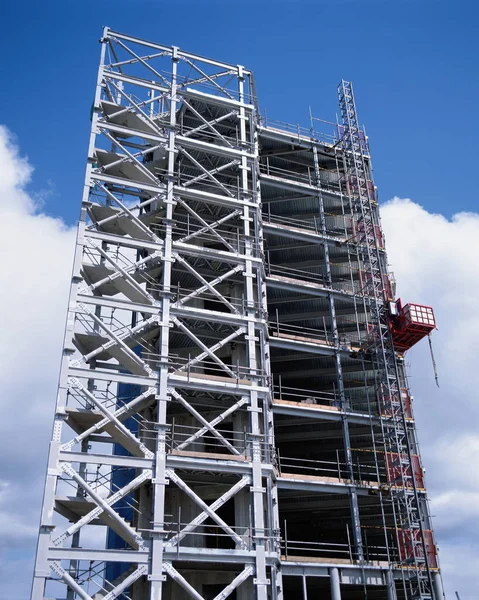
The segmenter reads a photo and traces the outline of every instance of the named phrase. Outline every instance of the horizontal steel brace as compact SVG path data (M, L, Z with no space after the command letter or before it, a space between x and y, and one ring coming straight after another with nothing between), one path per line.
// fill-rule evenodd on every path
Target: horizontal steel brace
M264 319L255 319L254 317L243 315L237 315L202 309L194 307L179 307L175 304L172 304L170 309L171 315L202 320L206 320L210 322L228 324L241 326L248 322L252 322L258 327L265 326L266 322ZM159 314L161 307L154 307L150 305L106 297L90 296L79 294L78 300L86 304L100 306L150 314Z
M187 374L188 373L180 374L174 372L168 374L168 384L174 387L202 390L223 393L229 393L235 395L246 395L253 391L265 394L269 393L269 388L258 385L243 379L238 380L226 377L216 377L209 380L202 378L195 373ZM92 370L86 368L70 367L68 371L68 375L78 377L82 379L91 379L151 387L158 385L158 376L144 377L122 373L111 370L99 369Z
M303 340L291 340L280 337L270 336L269 341L271 347L279 348L328 356L333 356L337 353L346 358L351 357L353 350L340 348L332 346L328 346L318 343L302 341Z
M257 202L246 200L240 200L221 195L188 188L184 188L180 186L174 186L173 193L185 199L195 200L213 205L221 206L233 209L240 209L246 206L256 210L259 207Z
M234 253L197 246L193 244L188 244L180 242L173 242L173 250L174 250L183 255L196 256L218 260L220 260L228 263L243 264L249 261L258 265L262 263L262 259L244 255L238 253Z
M104 296L89 296L82 294L78 294L77 298L79 302L82 302L86 304L130 311L135 312L139 312L158 315L161 311L161 307L157 306L153 306L150 304L145 304L129 300L125 300Z
M238 460L222 459L188 456L182 456L174 454L168 454L166 457L167 468L189 470L194 471L198 470L202 471L234 473L240 475L245 475L250 474L253 467L253 463L248 461ZM272 467L266 470L271 471Z
M165 548L164 554L166 559L175 561L175 560L191 562L206 562L217 563L219 562L247 564L254 563L256 559L256 554L253 550L249 551L245 550L235 550L207 548L202 548L182 546L179 550L176 548ZM267 560L273 561L278 558L277 553L266 553Z
M153 465L153 459L133 457L128 456L118 455L92 453L88 453L61 451L59 455L59 460L72 463L79 463L103 465L116 466L120 466L129 468L148 469L152 469Z
M258 327L266 326L266 321L263 319L257 319L253 317L245 315L237 315L230 313L224 313L191 307L183 306L179 307L175 304L172 304L170 310L172 315L188 318L192 318L200 320L207 320L213 323L221 323L240 326L244 326L247 322L252 322Z
M91 172L90 177L91 183L98 181L115 184L121 186L135 188L157 195L163 192L166 196L166 188L161 184L156 185L148 184L125 178L109 175L105 173L95 172Z
M263 220L263 232L289 239L294 239L315 244L322 244L325 242L333 246L340 246L346 248L354 245L346 242L344 238L335 237L322 234L322 233L291 226L272 223Z
M287 474L277 478L276 483L278 489L314 491L319 492L329 493L346 494L351 488L355 488L357 495L369 495L370 490L379 491L379 485L364 485L348 483L344 483L337 480L337 482L327 482L318 477L316 481L310 479L308 480L297 478L293 475Z
M150 553L146 551L110 550L106 549L82 548L70 548L50 547L48 550L48 560L74 560L108 562L115 562L141 564L149 563L150 558Z
M156 43L147 41L143 39L110 30L107 33L107 38L115 40L115 38L141 45L150 48L167 52L171 57L173 54L173 47L166 46ZM187 58L191 60L197 60L201 62L226 69L230 69L238 72L238 66L232 65L214 60L205 58L199 55L192 54L176 48L176 54L178 58ZM250 72L245 69L244 74L250 74Z
M273 410L274 414L286 415L296 417L303 417L320 420L331 421L342 421L345 416L349 423L360 424L379 423L379 418L371 416L367 414L357 413L338 410L331 410L315 408L306 404L302 406L295 406L273 402Z
M85 231L85 238L89 238L98 240L128 248L141 249L147 249L155 252L162 251L164 246L163 242L159 243L150 242L140 239L135 239L130 237L106 233L101 231L92 230L87 228ZM100 206L99 204L94 206Z
M250 159L254 159L256 155L247 152L243 150L239 150L201 141L193 138L176 135L175 140L178 145L187 148L192 149L210 154L212 154L234 158L240 158L244 157Z
M349 585L375 585L382 586L387 584L386 575L387 571L382 566L373 567L366 565L362 567L355 565L344 565L344 563L333 563L329 562L321 563L302 561L285 560L281 562L281 568L283 575L292 576L321 577L330 577L330 568L337 568L340 572L340 580L342 584Z
M228 393L234 395L249 395L250 391L254 391L265 394L269 394L269 387L257 385L244 379L234 380L227 377L213 377L209 380L202 378L198 374L190 373L189 376L185 373L179 374L174 372L169 374L168 379L168 384L172 386L187 389L193 389L209 391L221 393Z
M355 297L358 299L363 299L359 293L355 295L345 292L325 287L317 283L310 282L303 280L298 280L274 275L270 275L265 278L265 282L267 286L272 288L295 292L300 292L312 295L313 296L326 298L331 297L353 302Z
M249 104L240 102L236 100L232 99L223 98L204 93L190 88L186 88L186 93L181 89L181 95L186 95L187 93L189 97L195 98L199 100L220 106L238 107L243 108L247 112L252 112L255 110L254 106ZM251 74L247 71L243 71L243 74Z
M329 148L333 145L321 141L315 140L310 137L291 132L279 130L259 125L257 129L259 136L269 139L281 142L289 146L292 144L302 147L310 152L312 144L313 143L318 146L318 150L321 152L320 148L323 147ZM323 153L329 157L334 158L334 154L327 152ZM311 166L313 169L313 164Z
M285 190L292 192L307 193L311 196L318 196L320 193L322 197L327 197L341 199L341 195L340 192L318 187L312 184L302 183L289 179L285 179L262 173L260 173L260 183L268 186Z
M111 370L106 370L97 368L93 370L86 368L70 367L68 370L68 376L77 377L84 379L92 379L104 381L112 381L118 383L123 383L150 387L154 387L158 385L158 377L151 377L132 375L118 372Z
M177 91L177 95L187 98L197 99L218 106L233 108L242 108L246 111L251 112L255 109L253 106L236 100L208 94L189 88L183 88ZM156 82L140 79L117 71L113 72L105 68L104 73L105 78L110 78L116 81L121 81L129 83L151 90L162 92L170 92L171 90L169 86L162 85ZM223 68L231 68L226 66Z
M306 183L302 183L298 181L287 179L282 178L264 174L260 172L260 180L261 184L268 185L272 187L283 189L291 191L296 191L298 190L302 192L306 191L313 195L317 195L319 191L319 188L312 184Z

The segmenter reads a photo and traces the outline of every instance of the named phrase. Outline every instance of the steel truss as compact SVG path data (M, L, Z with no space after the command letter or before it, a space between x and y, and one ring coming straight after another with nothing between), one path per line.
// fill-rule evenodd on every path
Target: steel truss
M281 597L275 481L271 467L274 458L266 322L266 301L260 245L261 231L256 120L251 74L247 70L104 30L81 219L79 225L64 355L45 493L32 596L36 600L63 586L67 598L173 598L180 588L189 597L203 599L202 585L192 580L191 569L207 569L211 556L230 567L216 580L224 587L214 597L224 599L236 590L245 597ZM120 538L122 549L108 548L95 552L95 573L85 576L85 562L75 552L104 524ZM123 486L118 485L114 469L130 469L136 474ZM220 476L232 460L241 461L244 474ZM113 581L107 578L115 564L128 564ZM207 548L207 531L213 531L218 548ZM203 483L197 481L198 457L203 458ZM231 510L219 515L228 503L238 515L231 525ZM185 563L184 552L190 546L198 550ZM229 422L229 434L218 426ZM207 451L213 439L216 453Z

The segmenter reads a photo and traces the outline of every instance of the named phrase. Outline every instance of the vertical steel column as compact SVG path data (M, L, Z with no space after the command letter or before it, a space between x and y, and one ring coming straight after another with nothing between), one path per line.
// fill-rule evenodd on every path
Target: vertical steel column
M256 576L254 580L257 592L256 596L257 600L267 600L267 588L270 582L266 575L266 534L264 518L264 495L266 491L262 482L262 448L261 439L263 439L260 424L259 414L262 410L258 402L258 393L252 389L251 396L250 417L252 441L252 482L253 510L253 537L255 548ZM245 205L243 211L243 223L245 243L245 311L247 316L254 317L255 313L255 305L253 280L254 276L251 258L253 254L253 245L250 226L250 222L258 219L259 205L257 203L256 214L251 219L249 207ZM247 355L248 367L252 380L257 382L258 363L256 355L256 343L257 339L253 320L248 318L247 329ZM247 158L243 155L241 159L241 188L245 199L247 197L249 188ZM247 144L246 120L245 107L241 105L239 110L240 130L240 139L244 148ZM242 66L238 66L238 79L239 99L241 103L245 103L244 83L244 70Z
M350 441L349 426L346 414L344 414L348 408L345 394L340 353L339 352L340 341L338 332L334 298L332 294L328 294L329 309L334 345L336 349L334 357L339 396L340 396L340 406L343 413L342 419L343 441L345 457L349 478L353 483L354 479L353 464ZM349 491L354 543L358 560L362 561L364 558L358 501L356 489L353 484ZM332 278L330 261L329 256L329 244L325 240L322 245L323 247L327 286L332 288ZM319 209L321 233L325 238L327 235L327 230L323 199L320 190L318 196L318 205ZM316 182L317 187L320 188L320 172L317 148L313 141L313 153Z
M175 141L177 94L178 47L172 47L172 58L171 88L168 143L168 159L166 207L166 214L163 221L164 227L163 271L161 295L162 309L162 320L160 325L159 354L160 359L157 404L157 426L155 457L155 466L153 484L154 491L152 513L151 533L152 537L151 546L151 572L148 577L151 583L150 592L150 600L161 600L163 584L165 577L163 573L163 557L165 506L165 487L167 483L165 475L166 465L166 432L167 428L166 415L168 396L168 367L170 320L171 271L173 259L172 245L173 210L175 203L173 192L176 154Z
M445 595L443 589L442 581L442 577L440 572L435 572L433 577L434 591L434 600L443 600L445 599Z
M391 570L386 571L387 596L387 600L397 600L397 597L395 584L393 574Z
M341 592L340 585L339 570L336 568L331 568L330 571L331 598L333 600L341 600Z
M280 541L276 547L277 540L273 538L280 529L279 520L279 504L277 488L272 478L268 476L267 486L268 502L268 522L270 546L268 548L270 552L274 549L278 552L278 560L271 567L271 588L272 600L283 600L283 589L282 574L280 564ZM271 367L271 353L266 323L261 333L262 342L261 346L263 353L263 366L270 390L270 395L263 402L265 441L268 445L268 463L273 460L272 452L275 452L274 423L274 417L272 407L272 400L274 396L274 391ZM259 177L259 164L257 160L252 169L252 188L256 196L257 208L257 225L256 236L260 255L262 259L261 271L256 271L261 280L257 282L258 296L260 304L260 319L267 319L267 294L265 280L265 264L263 224L261 205L261 187ZM259 158L259 148L257 126L261 117L255 110L254 117L250 125L253 135L255 157Z

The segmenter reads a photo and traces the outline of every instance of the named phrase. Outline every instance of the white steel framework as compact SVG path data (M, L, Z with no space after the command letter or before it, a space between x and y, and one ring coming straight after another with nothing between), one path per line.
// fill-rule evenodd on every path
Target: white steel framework
M154 600L167 598L283 600L329 591L332 598L443 599L402 356L394 352L387 321L387 303L392 296L378 217L366 138L358 126L351 85L343 81L339 89L343 123L330 137L311 131L266 122L258 113L252 73L246 69L104 29L102 44L57 403L49 458L31 598Z

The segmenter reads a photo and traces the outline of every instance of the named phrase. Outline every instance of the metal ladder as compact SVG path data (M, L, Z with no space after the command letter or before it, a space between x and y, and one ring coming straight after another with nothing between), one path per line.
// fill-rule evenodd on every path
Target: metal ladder
M427 558L427 552L421 517L421 508L413 470L410 445L401 394L400 376L389 325L388 301L390 293L385 252L380 251L377 234L380 230L378 212L373 183L366 159L370 154L365 134L359 127L353 92L352 83L342 80L338 87L342 127L339 141L344 155L344 184L352 205L358 233L358 258L362 260L364 276L363 292L370 313L371 329L368 341L363 350L365 357L373 363L378 405L381 415L381 434L396 526L396 540L398 548L398 564L407 574L406 581L411 599L433 600L432 580ZM393 476L387 462L387 456L392 461L396 456Z

